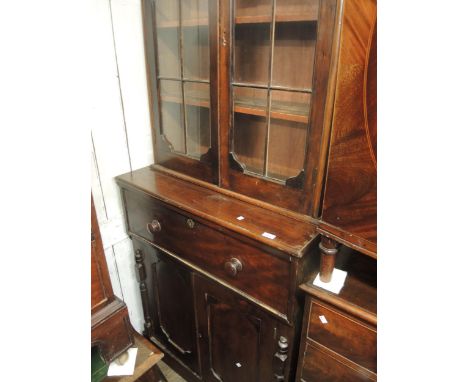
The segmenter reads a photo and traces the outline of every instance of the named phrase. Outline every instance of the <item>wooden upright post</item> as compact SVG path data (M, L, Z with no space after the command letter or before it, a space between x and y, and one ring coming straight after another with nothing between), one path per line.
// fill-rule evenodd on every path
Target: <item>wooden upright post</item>
M319 244L319 248L321 253L320 274L319 276L321 281L326 283L330 282L335 263L336 254L338 253L338 243L334 240L324 236L322 236Z

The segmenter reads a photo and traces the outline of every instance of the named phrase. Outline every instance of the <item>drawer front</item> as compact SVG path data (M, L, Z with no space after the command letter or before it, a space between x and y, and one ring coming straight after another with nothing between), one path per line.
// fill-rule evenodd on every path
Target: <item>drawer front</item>
M352 361L376 373L377 371L377 354L376 343L377 345L376 331L335 311L331 310L312 300L309 318L308 337L313 340L343 356Z
M301 381L310 382L320 381L321 382L334 382L338 381L343 382L374 381L377 379L370 373L356 370L348 366L317 348L309 343L307 343L305 349L301 375Z
M128 220L128 227L130 232L139 235L199 267L205 271L221 279L227 283L270 306L281 313L287 315L290 273L291 263L262 251L207 226L180 213L166 207L164 203L152 198L124 191ZM153 232L146 226L153 221L158 221ZM230 272L237 273L233 276Z

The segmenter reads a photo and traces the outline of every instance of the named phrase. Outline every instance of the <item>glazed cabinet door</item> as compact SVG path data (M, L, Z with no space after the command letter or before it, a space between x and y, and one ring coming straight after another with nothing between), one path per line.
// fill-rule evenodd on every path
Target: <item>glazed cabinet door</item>
M254 305L223 286L200 276L194 274L194 280L200 350L202 356L202 376L204 381L243 382L273 381L288 380L288 378L282 379L289 370L288 364L289 360L287 342L287 337L280 337L284 329L273 319ZM284 357L278 357L280 348L278 344L279 338L287 345L283 348Z
M140 277L140 288L145 318L146 335L151 339L155 340L164 346L164 351L169 351L174 357L178 359L192 371L199 375L199 370L197 354L197 344L192 283L190 270L186 268L160 251L140 241L133 239L137 269Z
M222 79L222 90L230 92L220 99L230 103L221 109L222 126L228 126L229 134L221 134L227 138L221 145L228 146L221 159L228 162L223 175L224 185L233 190L285 208L304 213L309 211L312 201L316 174L318 170L324 119L323 109L326 101L332 43L334 36L337 0L232 0L232 10L222 9L221 28L224 37L221 53L230 64L230 70ZM222 1L225 6L230 1Z
M143 0L143 18L145 34L145 45L152 114L153 133L156 163L166 167L209 182L217 182L218 167L217 140L217 101L216 38L211 38L217 34L217 0Z

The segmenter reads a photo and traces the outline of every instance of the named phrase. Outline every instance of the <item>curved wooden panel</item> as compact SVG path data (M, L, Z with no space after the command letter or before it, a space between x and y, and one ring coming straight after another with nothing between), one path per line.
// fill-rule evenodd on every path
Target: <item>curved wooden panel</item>
M376 53L377 49L376 32L376 0L345 0L338 69L332 132L326 184L322 213L322 219L327 223L340 229L347 240L356 241L363 239L376 244L377 240L376 224L377 178L376 162L377 158L376 77Z
M371 154L372 154L375 165L377 164L377 21L375 21L372 32L372 36L367 56L365 73L366 73L364 88L364 106L366 115L365 119L369 146L372 150Z

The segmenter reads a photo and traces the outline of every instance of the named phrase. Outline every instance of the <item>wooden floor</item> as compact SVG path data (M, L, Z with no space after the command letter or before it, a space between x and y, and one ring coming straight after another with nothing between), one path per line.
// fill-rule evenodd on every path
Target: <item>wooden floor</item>
M186 382L186 380L181 377L173 370L166 364L162 361L158 362L158 365L161 370L166 378L168 382Z

